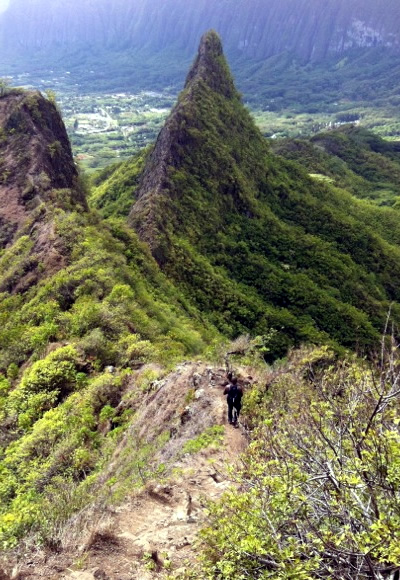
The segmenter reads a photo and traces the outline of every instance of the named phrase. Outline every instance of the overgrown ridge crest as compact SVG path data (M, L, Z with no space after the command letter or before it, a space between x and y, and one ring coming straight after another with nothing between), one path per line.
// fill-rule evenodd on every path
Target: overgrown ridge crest
M269 576L277 570L291 578L311 576L350 578L356 568L365 578L399 564L398 513L399 482L398 351L394 334L379 341L381 328L390 323L386 308L392 303L393 329L400 318L400 230L397 210L362 202L296 164L274 155L235 92L217 35L206 34L185 88L146 166L130 222L153 251L140 241L122 213L87 212L82 190L72 181L57 182L62 166L71 167L67 149L40 133L40 118L65 132L54 105L36 94L15 92L1 102L12 105L0 145L19 153L20 142L38 146L41 162L37 168L31 149L21 161L36 174L48 162L49 168L30 189L12 188L14 175L2 175L22 209L21 223L6 236L0 259L1 286L0 295L0 544L16 562L14 580L38 578L125 580L166 575L170 566L185 568L185 557L195 552L193 537L203 521L205 494L222 500L209 507L201 563L205 577ZM243 414L253 442L236 476L241 486L225 493L230 479L223 466L232 450L235 459L246 442L241 431L225 427L226 402L218 392L224 381L224 370L181 360L218 360L228 337L241 336L246 347L229 351L265 373L249 392ZM360 131L334 132L323 139L328 146L357 153L358 139L381 148L381 142ZM115 170L124 180L124 204L146 154L127 177L128 162ZM382 355L377 367L346 353L345 348L361 351L372 358L377 345ZM395 148L381 149L396 160ZM118 178L113 203L118 206ZM291 349L303 343L320 346ZM373 157L366 156L368 175ZM321 169L327 158L320 155ZM26 130L18 133L19 121Z
M170 566L178 573L181 566L185 567L193 558L198 532L205 521L207 503L219 498L231 484L228 468L236 463L248 444L243 429L227 425L226 398L222 393L227 382L224 369L190 362L180 365L164 379L155 385L155 390L147 396L137 410L134 426L127 433L111 459L105 478L113 477L121 480L128 475L120 458L137 445L151 444L165 429L169 430L170 438L159 450L147 472L145 465L142 472L144 489L128 493L124 500L114 505L100 502L70 522L63 530L61 540L62 550L56 555L40 549L31 556L31 561L16 566L12 578L17 580L49 578L64 580L148 580L165 576ZM157 470L161 463L166 471L157 477ZM201 439L207 433L214 434L202 444Z
M0 96L0 249L9 248L14 244L27 253L26 260L12 278L2 280L0 290L23 292L39 280L63 268L66 264L65 253L62 244L55 231L54 222L57 209L73 211L87 211L88 207L84 191L79 182L78 172L73 157L71 147L64 124L54 102L37 92L17 89L9 89Z

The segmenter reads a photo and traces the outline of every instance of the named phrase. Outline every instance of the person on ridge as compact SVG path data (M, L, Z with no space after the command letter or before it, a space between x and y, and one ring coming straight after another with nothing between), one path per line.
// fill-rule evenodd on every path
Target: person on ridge
M242 387L238 386L236 377L229 376L230 382L231 383L226 386L224 391L224 395L227 395L228 413L228 418L229 424L233 424L236 425L238 420L241 408L241 400L243 395L243 391ZM235 416L233 419L233 413L235 409Z

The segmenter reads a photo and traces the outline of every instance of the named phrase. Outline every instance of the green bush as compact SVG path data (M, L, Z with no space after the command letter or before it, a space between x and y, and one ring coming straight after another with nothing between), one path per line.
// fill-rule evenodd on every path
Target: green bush
M210 446L215 447L219 447L222 443L225 432L224 426L217 425L208 428L196 438L185 443L182 449L182 452L191 454L196 453Z
M400 445L397 378L391 373L399 354L386 353L383 367L374 368L354 358L334 363L327 348L295 354L286 366L270 374L267 386L259 384L245 395L244 420L250 429L251 442L241 461L242 467L231 472L235 485L219 501L210 506L209 526L202 532L204 569L198 576L228 580L240 577L289 579L322 577L339 578L351 577L355 568L366 577L381 570L399 565L398 495L400 480Z
M21 428L27 429L46 411L68 396L77 386L77 351L71 346L66 346L58 349L48 355L45 359L37 361L25 372L20 383L16 389L10 393L7 404L8 411L11 416L18 414L18 423Z

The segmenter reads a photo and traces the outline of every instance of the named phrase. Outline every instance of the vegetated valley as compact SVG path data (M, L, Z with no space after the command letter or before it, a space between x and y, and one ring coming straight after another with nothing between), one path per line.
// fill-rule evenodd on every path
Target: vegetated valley
M236 90L216 32L204 34L184 87L153 145L94 174L89 186L75 168L70 143L52 94L3 87L0 99L0 424L0 535L3 579L56 578L128 580L136 578L205 579L361 579L394 578L399 571L400 466L398 328L400 312L399 146L355 125L346 125L302 139L266 140ZM90 119L108 132L116 129L109 109L134 124L147 111L144 97L110 96L95 110L82 98L88 117L70 105L76 140ZM226 424L226 402L221 394L227 378L225 365L232 367L246 393L239 430ZM170 97L152 94L157 122Z
M337 57L321 64L306 65L287 55L273 57L262 64L254 65L250 77L244 64L240 62L235 66L235 74L246 103L262 133L267 137L279 138L308 136L349 123L357 124L388 140L398 140L400 134L399 115L399 102L395 88L381 95L382 87L392 86L397 73L395 58L382 54L375 65L371 67L370 56L362 54L343 58ZM116 82L114 76L120 65L117 56L111 67L98 71L99 62L88 63L84 70L60 68L54 71L43 70L23 73L24 68L11 72L7 78L12 85L41 90L45 93L54 91L66 125L76 159L84 170L93 171L119 160L127 159L143 147L153 142L175 101L182 84L181 76L169 83L160 84L161 73L148 81L140 92L126 90L133 72L128 70L123 78ZM155 71L168 69L172 64L168 54L155 67Z

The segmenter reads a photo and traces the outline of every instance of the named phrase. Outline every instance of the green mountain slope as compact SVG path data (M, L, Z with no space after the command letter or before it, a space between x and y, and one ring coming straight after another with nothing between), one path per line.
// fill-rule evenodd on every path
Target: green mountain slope
M88 209L78 178L63 124L54 106L38 94L13 92L0 98L0 123L2 163L12 169L0 185L1 212L13 225L0 253L0 547L10 548L31 528L44 537L57 518L64 520L76 509L91 500L91 490L134 413L135 401L176 361L202 353L218 334L160 271L147 248L124 222L115 219L105 220ZM20 171L14 163L21 162L21 150L25 155ZM65 493L75 498L70 504L65 502ZM58 128L60 141L53 146Z
M397 211L358 200L348 191L310 177L308 169L273 153L253 122L234 87L218 36L213 31L205 35L181 96L153 149L98 176L89 200L95 209L88 208L67 144L61 137L66 133L52 103L28 92L1 96L2 162L13 168L3 181L0 193L18 208L18 221L4 239L0 259L0 543L4 549L14 545L30 529L47 542L54 527L91 501L91 494L103 486L104 471L124 432L130 429L138 403L176 361L199 355L226 336L247 332L262 336L270 359L286 354L288 347L306 341L346 346L370 353L380 335L390 303L395 322L400 316L400 229ZM144 442L125 470L138 473L155 449ZM23 175L12 165L21 139L31 156L24 158ZM60 184L54 167L71 168L70 179ZM60 129L60 145L54 145L50 126ZM393 151L386 159L395 165L397 156ZM28 176L33 183L26 189Z
M399 194L400 180L400 143L385 141L372 133L362 128L351 125L347 125L326 133L321 133L310 139L296 140L285 140L273 143L274 151L287 159L294 160L301 163L314 177L322 179L325 177L336 186L347 190L357 197L374 201L379 205L395 205Z
M166 123L148 160L135 195L137 199L132 208L129 222L152 248L153 254L164 270L207 315L212 322L225 332L233 334L248 331L265 335L272 327L279 331L274 340L275 354L283 354L287 346L306 340L317 341L331 339L346 346L370 349L383 325L389 303L399 299L400 257L397 212L383 212L356 200L348 193L313 179L298 165L275 156L257 129L233 87L217 34L210 33L203 38L199 54L176 106Z

